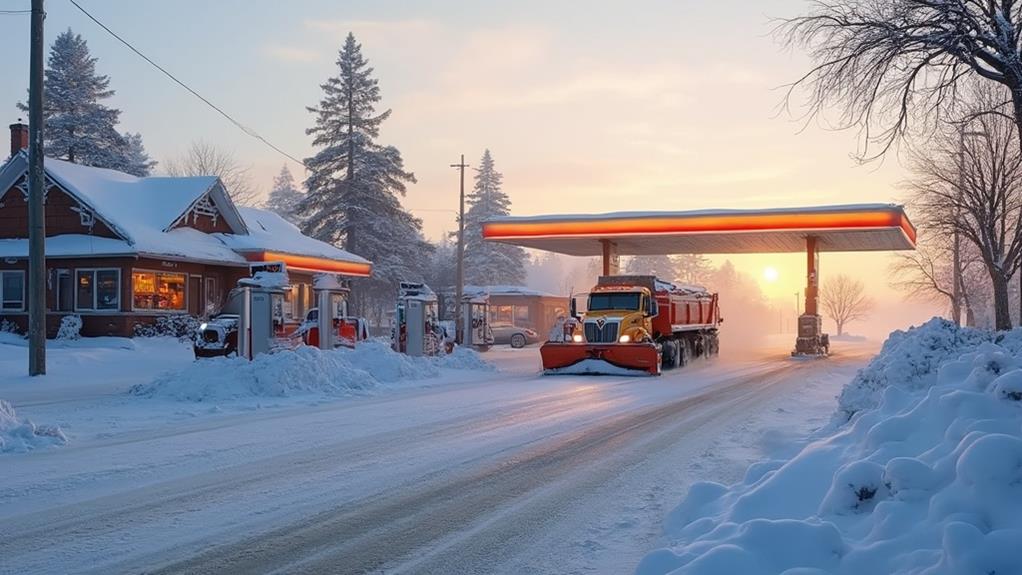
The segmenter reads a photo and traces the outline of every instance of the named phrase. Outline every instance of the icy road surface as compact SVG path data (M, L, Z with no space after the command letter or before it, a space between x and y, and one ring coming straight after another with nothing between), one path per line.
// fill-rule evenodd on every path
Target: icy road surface
M876 350L869 345L847 346L827 360L795 361L781 347L746 357L700 362L657 378L538 376L538 351L496 351L486 355L502 372L475 374L467 381L321 403L166 419L148 427L139 422L47 451L0 458L0 573L506 573L510 574L627 573L659 542L664 514L681 500L688 485L697 480L737 481L749 463L771 454L793 454L797 439L824 422L834 408L833 395ZM30 393L18 407L20 415L50 420L61 410L86 411L97 401L92 395L69 396L59 403L33 401ZM144 402L134 397L115 401Z

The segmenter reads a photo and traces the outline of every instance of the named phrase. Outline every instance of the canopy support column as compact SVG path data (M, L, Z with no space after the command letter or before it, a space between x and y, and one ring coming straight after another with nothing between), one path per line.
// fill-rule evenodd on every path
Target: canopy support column
M829 352L829 336L823 332L823 323L818 308L819 278L819 261L818 238L814 236L806 236L807 271L805 293L805 311L798 319L798 330L795 349L792 353L793 356L826 356Z
M620 261L617 244L611 240L601 239L602 251L602 275L607 276L618 275L620 272Z
M806 315L818 315L818 290L819 282L818 278L819 256L817 249L817 238L809 235L806 239L807 267L807 281L805 291L805 302L804 309Z

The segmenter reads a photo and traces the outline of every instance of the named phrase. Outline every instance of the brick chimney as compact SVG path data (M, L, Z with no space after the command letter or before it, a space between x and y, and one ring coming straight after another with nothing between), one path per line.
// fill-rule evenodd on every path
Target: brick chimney
M29 144L29 127L20 120L18 122L10 125L11 139L10 137L11 153L10 151L12 157L22 150L28 148Z

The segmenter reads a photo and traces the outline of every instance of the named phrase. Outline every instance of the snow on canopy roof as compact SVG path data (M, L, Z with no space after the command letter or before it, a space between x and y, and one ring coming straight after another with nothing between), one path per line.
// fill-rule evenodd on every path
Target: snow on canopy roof
M482 224L484 239L577 256L594 256L603 254L603 239L615 242L619 255L645 255L679 253L776 253L804 251L806 236L817 237L819 251L861 251L914 249L916 233L902 206L891 204L852 204L811 207L756 209L723 209L664 212L622 212L599 214L550 215L526 217L509 216L490 219Z
M501 296L512 295L563 298L564 297L532 289L524 286L504 285L481 286L467 285L463 289L463 293L468 294L486 294L492 296Z
M250 233L243 235L218 233L214 235L232 249L239 253L269 251L300 256L316 257L368 265L368 260L332 245L304 235L296 226L275 213L267 210L250 207L238 207Z

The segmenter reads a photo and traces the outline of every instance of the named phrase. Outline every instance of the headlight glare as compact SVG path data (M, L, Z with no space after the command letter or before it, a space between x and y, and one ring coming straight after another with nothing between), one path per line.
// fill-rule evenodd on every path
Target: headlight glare
M625 335L620 336L619 341L621 343L628 343L631 341L631 337L629 335L625 334Z
M583 336L580 334L575 334L572 336L572 340L576 343L582 343L583 341Z

